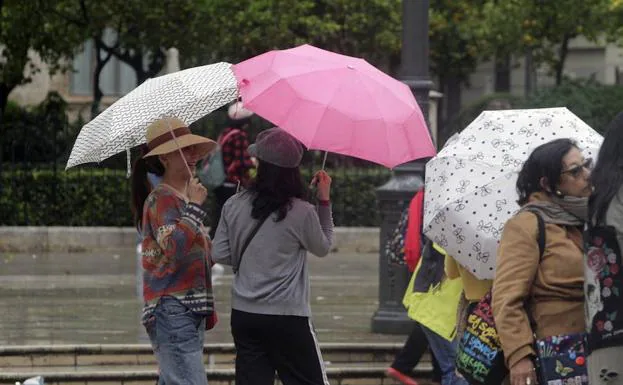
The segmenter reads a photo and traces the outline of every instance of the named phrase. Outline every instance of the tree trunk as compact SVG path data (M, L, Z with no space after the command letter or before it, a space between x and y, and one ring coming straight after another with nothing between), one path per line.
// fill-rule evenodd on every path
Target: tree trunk
M511 59L510 55L506 54L496 55L495 62L495 72L494 89L496 93L510 93L511 89L511 68L510 70Z
M448 121L453 121L457 119L460 113L461 109L461 96L462 92L461 87L461 81L457 77L453 76L448 76L446 79L444 94L446 101L446 116ZM449 137L453 133L447 132L445 137L440 138L439 144L444 143Z
M165 63L165 57L163 52L159 51L154 54L151 62L147 65L147 69L144 68L144 62L143 64L144 55L143 50L139 49L133 52L123 52L119 50L119 44L112 47L105 45L101 46L103 50L113 55L121 61L127 64L135 71L136 77L136 85L138 86L148 79L158 74L162 69Z
M103 41L101 40L101 36L94 38L96 53L96 63L94 71L93 84L93 100L91 108L91 118L94 119L100 112L101 99L103 98L103 93L100 86L100 79L101 73L104 67L108 62L112 56L113 53L107 52L103 58L102 55L104 53L103 46Z
M524 76L524 96L527 97L531 95L533 91L534 78L533 68L534 64L533 63L533 53L532 48L527 48L525 53Z
M570 36L567 34L565 34L560 48L558 61L554 65L556 84L557 86L561 85L563 79L565 63L569 52L569 46Z
M439 113L441 125L438 127L437 142L438 147L441 148L449 137L453 134L455 130L463 128L456 126L456 119L459 115L461 107L461 81L455 76L439 77L439 88L443 94L443 97L439 106Z
M2 192L3 186L3 181L2 174L3 176L4 156L4 138L6 137L5 132L4 115L8 101L8 97L11 91L15 87L8 86L5 84L0 84L0 193Z

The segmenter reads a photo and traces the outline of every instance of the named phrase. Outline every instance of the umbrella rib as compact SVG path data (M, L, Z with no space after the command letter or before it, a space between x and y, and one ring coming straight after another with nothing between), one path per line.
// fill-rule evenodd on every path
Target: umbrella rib
M320 124L321 124L327 112L330 108L331 103L336 97L338 93L342 88L344 86L344 82L340 82L338 86L336 88L328 103L326 103L326 106L321 117L318 121L318 127L320 128ZM318 135L319 129L317 129L314 133L314 135L310 143L310 146L312 146L314 142Z
M366 86L365 82L359 81L362 85L362 87L367 93L376 107L377 110L383 121L385 120L381 113L382 109L378 106L377 100L371 90ZM386 126L385 128L385 145L386 151L389 155L389 159L393 161L393 155L391 149L389 145L390 141L390 133ZM354 136L354 129L353 134ZM366 77L369 78L371 77Z

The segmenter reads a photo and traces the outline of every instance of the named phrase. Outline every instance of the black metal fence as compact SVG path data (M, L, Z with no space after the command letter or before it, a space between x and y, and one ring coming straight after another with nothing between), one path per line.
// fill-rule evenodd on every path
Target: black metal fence
M120 154L97 165L86 165L65 171L65 166L75 139L84 122L69 122L65 113L66 103L57 95L52 94L42 105L32 110L26 111L15 106L10 106L2 122L3 128L0 140L0 225L37 226L131 226L130 187L126 166L126 154ZM387 181L391 172L383 167L364 161L334 154L329 154L325 168L333 176L332 196L336 226L378 226L380 222L376 200L375 189ZM193 125L193 130L215 138L225 125L224 111L219 111ZM321 167L323 152L310 151L305 154L302 167L304 177L309 179L314 171ZM250 137L254 138L257 132L269 126L266 122L258 119L253 121ZM208 203L206 207L211 210L212 205Z

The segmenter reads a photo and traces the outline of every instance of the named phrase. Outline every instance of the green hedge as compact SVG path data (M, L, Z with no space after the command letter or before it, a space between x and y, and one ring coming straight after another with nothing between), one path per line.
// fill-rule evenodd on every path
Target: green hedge
M582 81L567 81L557 87L545 88L538 91L529 98L522 101L517 105L521 108L527 108L566 107L583 120L594 129L603 133L608 124L619 112L623 111L623 87L619 85L603 85L591 80L584 80Z
M126 177L125 171L101 169L68 170L68 172L59 169L55 174L53 170L15 171L5 170L0 178L1 183L0 200L0 225L59 226L132 226L129 198L129 181ZM332 172L334 183L332 194L335 223L339 226L377 226L380 222L376 202L375 188L386 182L390 176L389 171L381 168L337 170ZM309 181L309 170L303 170L304 178ZM211 208L211 202L207 202L206 207Z
M0 191L0 224L5 225L55 226L130 226L132 221L129 203L129 182L122 171L98 170L64 172L60 169L55 174L52 170L16 171L5 171L2 176L2 191Z

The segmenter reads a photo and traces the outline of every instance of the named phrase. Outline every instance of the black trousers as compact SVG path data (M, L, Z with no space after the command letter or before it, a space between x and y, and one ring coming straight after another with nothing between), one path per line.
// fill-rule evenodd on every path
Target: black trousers
M233 309L231 316L231 329L236 349L236 385L273 385L276 373L284 385L329 385L320 351L312 324L308 317L257 314L245 312Z
M420 324L416 322L415 323L414 327L403 347L396 356L391 366L393 368L404 374L410 375L417 365L423 355L428 349L429 344ZM441 382L441 371L435 357L431 352L433 371L432 379L436 382Z
M214 191L215 201L211 216L212 218L209 234L211 239L213 239L220 219L223 206L228 199L236 193L237 186L224 185L217 187Z

